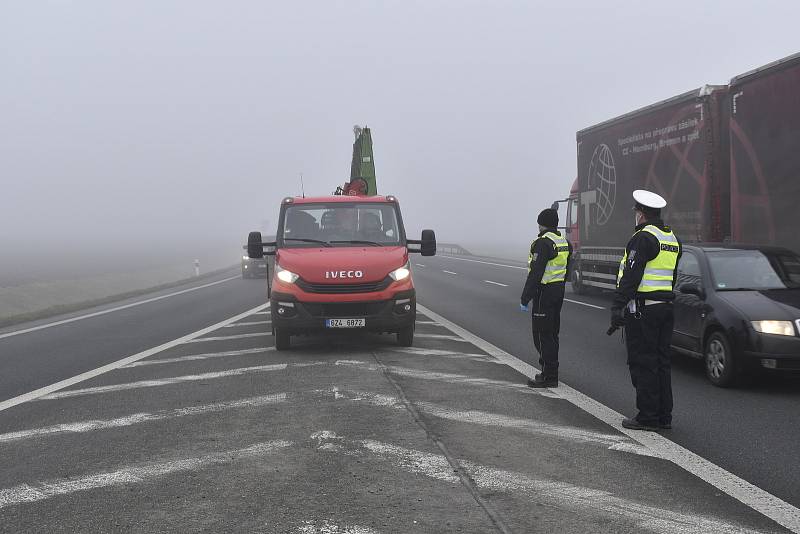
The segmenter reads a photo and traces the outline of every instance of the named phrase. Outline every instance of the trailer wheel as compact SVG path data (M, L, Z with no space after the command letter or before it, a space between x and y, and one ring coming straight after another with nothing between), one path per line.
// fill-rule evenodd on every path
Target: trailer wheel
M405 347L410 347L413 345L414 331L414 324L413 324L397 332L397 341L400 346Z
M275 346L276 350L280 351L289 350L291 343L290 337L291 338L290 334L282 328L273 328L273 331L275 339Z

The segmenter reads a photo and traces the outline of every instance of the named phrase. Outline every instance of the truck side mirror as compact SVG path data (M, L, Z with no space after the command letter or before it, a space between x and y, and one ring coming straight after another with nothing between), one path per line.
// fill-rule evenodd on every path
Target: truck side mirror
M421 256L435 256L437 247L436 242L435 231L428 229L422 231L421 246Z
M261 232L257 231L249 232L248 238L247 251L249 257L257 259L264 257L263 245Z

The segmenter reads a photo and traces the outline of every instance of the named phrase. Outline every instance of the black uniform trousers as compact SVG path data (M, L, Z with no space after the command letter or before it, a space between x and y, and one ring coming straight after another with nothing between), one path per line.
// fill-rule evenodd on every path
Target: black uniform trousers
M560 315L564 299L565 283L559 283L543 284L537 295L533 300L532 311L532 328L534 344L540 356L539 361L544 378L557 378L559 363L558 359L559 347Z
M627 311L625 334L629 368L633 385L636 390L636 406L638 410L637 421L647 425L671 424L673 403L671 379L670 345L674 321L673 306L670 302L638 306L638 313L634 315Z

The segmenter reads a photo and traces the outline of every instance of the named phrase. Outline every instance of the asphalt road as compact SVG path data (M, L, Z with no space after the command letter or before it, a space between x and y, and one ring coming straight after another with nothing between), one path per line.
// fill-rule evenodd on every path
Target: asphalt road
M0 411L0 532L124 531L145 532L223 531L374 534L392 532L662 532L671 533L784 532L777 524L674 464L652 455L653 451L567 401L557 390L534 391L522 385L525 378L482 342L459 333L446 319L458 323L517 356L528 351L527 318L517 310L512 280L521 281L521 270L425 257L425 267L414 267L422 302L446 318L420 312L414 349L404 351L391 337L350 334L300 339L290 352L274 352L262 280L230 279L204 288L181 288L82 313L109 312L6 338L0 330L0 401L126 358L125 365ZM575 304L582 337L564 344L564 354L615 358L592 381L604 389L618 389L621 403L631 395L627 384L612 388L622 356L616 341L596 337L594 323L605 324L603 311ZM470 283L467 268L508 270L508 288L498 274ZM563 379L569 383L576 363L565 364ZM12 330L47 325L52 319Z
M751 385L736 389L715 388L706 381L701 361L676 354L673 358L673 389L675 401L673 430L664 433L672 440L795 506L800 506L800 375L767 375L757 377ZM539 356L534 357L529 317L519 311L519 298L527 271L523 264L500 260L438 256L431 258L414 258L414 277L423 300L432 309L474 333L535 366ZM621 413L635 415L634 393L625 361L625 350L619 334L607 338L610 298L606 295L576 296L568 289L566 298L604 309L566 301L562 310L560 345L560 380Z

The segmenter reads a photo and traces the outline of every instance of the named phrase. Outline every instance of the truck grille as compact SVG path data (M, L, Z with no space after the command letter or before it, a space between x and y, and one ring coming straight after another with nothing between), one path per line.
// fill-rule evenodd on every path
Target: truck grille
M377 282L350 284L328 284L310 283L300 279L296 281L296 285L308 293L329 294L366 293L381 291L385 289L391 284L392 280L390 277L386 277L384 280Z
M318 317L359 317L370 316L378 314L387 303L383 301L375 302L334 303L304 303L304 307L311 316Z

